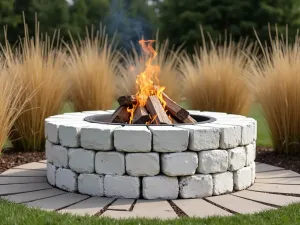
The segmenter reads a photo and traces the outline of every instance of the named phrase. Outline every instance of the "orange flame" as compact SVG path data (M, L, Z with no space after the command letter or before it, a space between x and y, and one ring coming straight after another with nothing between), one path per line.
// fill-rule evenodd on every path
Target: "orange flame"
M137 91L136 95L137 99L137 104L132 107L131 109L129 108L126 110L131 114L130 119L130 124L132 123L134 116L134 112L137 106L145 106L149 96L157 96L161 103L164 109L166 105L166 103L163 98L163 92L165 89L165 87L159 85L159 78L160 68L158 65L154 65L153 62L157 55L157 53L154 49L152 45L155 41L153 40L140 40L139 43L141 45L142 49L149 57L146 63L145 69L142 73L137 76L136 81L136 85ZM152 123L157 118L154 116L149 123Z

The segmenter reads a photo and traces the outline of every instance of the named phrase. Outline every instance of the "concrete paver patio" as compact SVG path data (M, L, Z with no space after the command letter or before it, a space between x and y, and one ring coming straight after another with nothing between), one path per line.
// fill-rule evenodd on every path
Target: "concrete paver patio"
M204 217L217 215L222 216L226 216L238 213L242 214L251 213L278 208L296 202L300 202L300 174L282 168L260 163L256 163L256 179L255 184L246 190L219 196L214 196L202 199L181 199L169 201L163 200L121 199L98 197L66 192L53 187L48 184L46 178L46 161L44 161L26 164L13 168L0 174L0 194L1 198L18 203L24 204L30 207L35 207L50 211L56 211L60 213L69 213L79 215L106 216L116 218L134 218L138 217L167 219L168 218L175 218L184 214L190 217ZM180 213L171 206L175 206L182 213Z

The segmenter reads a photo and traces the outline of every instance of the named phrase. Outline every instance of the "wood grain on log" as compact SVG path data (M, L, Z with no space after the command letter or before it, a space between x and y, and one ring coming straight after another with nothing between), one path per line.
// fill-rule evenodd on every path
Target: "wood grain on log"
M194 123L192 124L197 123L197 121L189 115L184 121L184 123Z
M139 106L135 109L134 113L133 124L144 124L150 120L150 117L147 111L144 107L140 106Z
M130 106L137 103L137 99L135 95L130 95L128 96L121 96L118 98L118 102L120 106Z
M182 122L189 117L189 112L180 106L166 95L167 94L163 93L163 98L166 103L166 107L167 111L180 121Z
M130 114L127 110L127 107L123 106L119 106L112 115L110 119L110 122L115 123L128 123L130 119Z
M150 114L153 119L156 116L155 122L156 120L158 124L171 124L171 122L166 113L158 98L155 96L149 96L146 103L146 108Z

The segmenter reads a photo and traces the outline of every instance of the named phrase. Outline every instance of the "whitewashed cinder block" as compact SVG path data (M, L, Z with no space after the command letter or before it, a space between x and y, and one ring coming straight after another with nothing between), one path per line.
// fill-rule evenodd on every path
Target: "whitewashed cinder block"
M95 169L96 173L101 174L121 175L123 175L125 172L125 158L124 153L120 152L97 152L95 158Z
M139 198L140 194L140 179L137 177L124 176L112 175L106 175L104 178L104 190L105 196L109 197L128 198Z
M233 173L234 185L234 189L237 190L241 190L245 189L251 185L252 181L252 170L250 166L249 167L245 167L238 170Z
M86 150L82 148L70 148L68 153L69 161L69 167L74 171L80 173L93 173L95 169L94 167L95 157L95 152L90 150Z
M56 172L56 185L57 187L70 192L76 192L78 189L78 183L77 179L78 177L77 173L76 173L69 169L58 168Z
M254 161L256 157L256 142L253 142L253 143L246 146L245 145L246 155L246 166L247 166L251 165Z
M53 145L52 148L52 161L55 166L60 167L68 168L68 149L60 145Z
M45 124L45 133L46 139L52 143L57 144L59 144L59 138L58 131L60 124L64 123L60 120L52 120L50 121L46 121Z
M113 142L113 132L116 128L120 128L121 126L112 125L94 124L89 127L83 127L81 130L81 146L87 149L100 150L109 151L107 150L112 150L114 149Z
M251 169L251 175L252 173L251 180L251 184L254 184L256 176L256 166L255 162L250 165Z
M104 177L97 174L80 174L78 177L78 191L83 194L87 194L93 196L104 196Z
M231 171L234 171L238 170L242 168L246 165L246 152L244 147L236 147L236 148L228 150L229 158L229 168L227 168Z
M251 143L255 140L254 133L255 135L255 124L252 122L245 120L238 119L234 118L229 118L229 119L225 117L226 118L219 119L215 122L213 123L218 124L223 124L240 126L241 128L241 141L239 145L247 145Z
M179 182L180 196L182 198L202 198L212 196L213 190L213 183L212 176L210 175L192 175L194 176L189 176L180 178Z
M238 146L241 142L241 126L222 124L209 123L207 124L202 124L198 126L211 127L218 128L220 131L220 142L219 144L220 148L225 149L233 148Z
M177 177L171 177L160 175L158 176L148 177L144 177L142 181L142 193L144 198L147 199L175 199L178 197L179 191L179 186Z
M149 129L148 130L146 126L123 126L125 127L115 129L114 132L114 144L115 148L119 151L130 152L147 152L151 151L152 137L152 135Z
M160 163L159 154L157 153L128 153L125 158L126 160L126 172L131 176L154 176L160 173Z
M77 123L75 124L71 123L67 124L63 124L59 126L59 138L61 145L68 147L80 147L80 132L81 128L85 125L91 125L88 123L83 122L81 123Z
M52 158L53 150L52 152L53 145L52 143L47 140L46 139L45 146L45 151L47 162L52 163L53 161L53 156Z
M149 126L150 131L152 132L153 146L153 151L160 152L179 152L187 150L189 139L189 132L186 130L181 128L169 126Z
M213 174L213 179L214 187L213 190L213 195L218 195L227 193L231 193L233 190L233 173L231 172L226 172L222 173Z
M214 128L206 127L195 125L182 125L181 128L186 129L189 131L189 142L188 149L194 151L199 151L204 150L215 149L219 148L220 136L220 132L218 128Z
M56 167L53 165L49 163L47 163L47 179L50 185L51 184L53 186L55 186L56 182L56 173L57 167Z
M204 174L216 173L223 172L227 171L228 167L228 152L225 150L211 150L207 151L203 151L199 152L199 161L198 172Z
M193 152L181 152L179 153L166 153L162 154L161 158L161 162L162 172L165 174L169 176L183 176L196 174L195 173L198 166L198 160L197 153Z

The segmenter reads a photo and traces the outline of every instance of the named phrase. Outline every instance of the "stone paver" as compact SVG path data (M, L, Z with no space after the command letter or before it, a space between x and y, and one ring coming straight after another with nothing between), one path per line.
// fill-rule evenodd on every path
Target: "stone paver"
M283 170L283 168L270 165L262 163L260 165L259 163L256 167L256 173L264 172L273 171L279 170Z
M300 177L292 177L288 178L288 177L286 178L272 178L262 179L258 179L257 178L256 183L261 183L278 184L285 184L296 185L294 184L300 185ZM1 183L1 178L0 181Z
M52 211L60 209L66 207L70 205L81 201L85 199L89 198L89 196L72 193L67 193L65 194L49 198L38 200L27 203L25 203L27 206L36 208L40 208L47 211Z
M97 213L101 210L107 205L113 201L113 199L109 198L96 197L92 197L80 202L70 206L58 211L58 212L63 213L71 213L77 215L83 215L81 216L88 215L93 215Z
M110 205L108 209L111 210L118 210L129 211L129 210L134 202L136 200L134 199L118 199L111 205Z
M21 169L36 170L46 170L47 166L44 164L36 162L32 162L34 163L30 163L24 164L13 168L16 169Z
M275 208L263 204L241 198L228 194L229 195L224 195L206 198L210 201L215 203L216 204L226 208L235 212L244 214L251 213L259 212L264 210L273 209Z
M277 178L281 178L296 177L300 177L300 174L297 173L293 171L289 170L277 170L279 171L274 171L266 172L256 173L256 179ZM261 165L259 164L255 166L258 167L256 166Z
M50 188L52 189L47 189L43 190L33 191L24 193L9 195L1 197L3 198L16 203L22 203L36 200L50 197L60 195L66 193L66 192L60 190L55 188Z
M46 175L46 171L42 170L33 170L17 169L10 169L6 171L2 173L1 173L0 177L4 176L8 176L25 177L45 177Z
M50 186L46 181L46 171L42 168L46 168L46 160L41 162L26 164L6 171L0 175L0 194L1 198L18 203L23 203L30 207L37 207L46 210L58 210L61 214L66 212L78 215L94 215L99 212L107 205L113 203L102 215L117 218L133 218L140 217L165 219L176 218L176 214L170 205L166 200L137 200L133 210L129 212L135 199L118 199L114 202L115 198L99 197L92 197L85 195L74 193L68 193ZM190 217L224 216L232 214L223 208L239 213L252 213L270 209L275 209L269 205L281 207L296 202L300 202L300 197L289 196L280 194L295 194L300 195L300 174L277 167L271 166L261 163L255 163L258 168L260 165L260 172L256 173L257 178L254 185L245 190L219 196L207 197L207 201L200 199L177 199L172 201ZM164 176L156 176L151 178L146 186L146 195L151 198L155 196L170 198L177 197L180 187L180 181L184 181L184 177L178 180L175 177L176 188L173 192L168 186L168 183ZM139 197L140 188L137 180L128 180L129 190L137 189L134 197ZM117 182L120 179L127 179L127 176L115 176L107 175ZM219 194L227 190L220 190L221 184L214 187L214 192ZM228 176L224 173L217 173L212 176ZM115 188L119 186L114 183L110 184ZM67 169L57 169L61 171L70 171ZM225 182L221 182L223 187ZM194 191L194 186L190 188ZM122 188L117 191L123 191ZM96 176L100 175L92 174Z
M5 184L19 184L28 183L32 183L47 182L47 180L45 176L41 177L1 177L0 175L0 185Z
M248 188L248 190L259 191L264 192L277 193L294 194L300 194L300 185L290 185L272 184L267 184L255 183L255 184Z
M0 195L6 195L20 193L32 191L46 189L52 188L49 184L45 182L46 183L36 183L20 184L16 184L0 185Z
M202 199L187 199L189 200L183 199L179 199L177 200L173 200L174 203L189 216L192 217L198 217L217 216L227 216L232 215L232 214L210 203L209 203Z
M284 206L292 203L299 202L300 202L300 197L288 196L273 194L258 192L245 190L238 192L232 194L238 196L252 200L258 201L264 203L266 203L278 206Z

